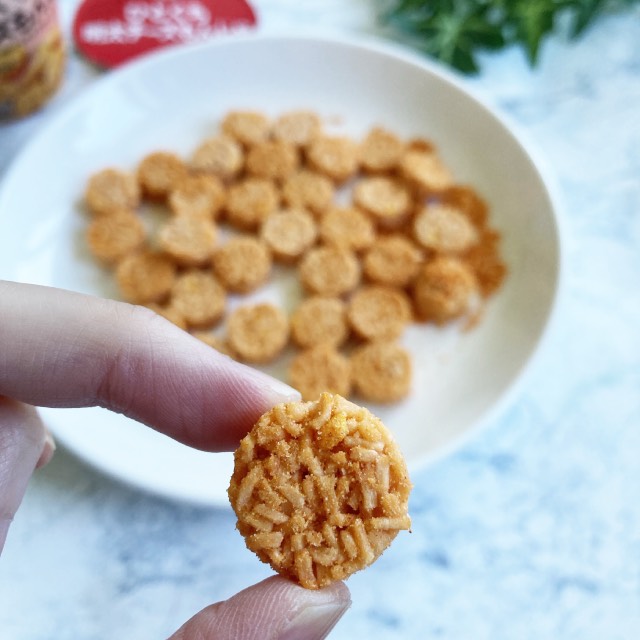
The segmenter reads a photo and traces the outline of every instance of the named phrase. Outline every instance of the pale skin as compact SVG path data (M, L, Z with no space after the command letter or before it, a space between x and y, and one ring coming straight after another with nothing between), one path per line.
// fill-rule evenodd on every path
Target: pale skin
M207 451L232 451L261 414L278 403L300 398L294 390L265 375L223 356L147 309L50 288L0 281L0 552L34 470L50 462L55 450L55 443L39 417L36 406L63 407L102 406L135 419L187 445ZM351 603L347 587L340 582L320 591L309 591L277 576L244 590L228 600L207 607L184 624L169 640L266 640L324 639Z

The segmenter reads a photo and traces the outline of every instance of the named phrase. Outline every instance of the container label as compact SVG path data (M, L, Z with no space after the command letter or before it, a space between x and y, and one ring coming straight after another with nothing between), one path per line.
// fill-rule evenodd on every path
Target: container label
M76 14L73 31L77 47L88 58L101 66L110 67L119 65L143 53L166 46L182 43L203 41L217 34L247 30L255 27L257 21L254 11L245 0L85 0Z

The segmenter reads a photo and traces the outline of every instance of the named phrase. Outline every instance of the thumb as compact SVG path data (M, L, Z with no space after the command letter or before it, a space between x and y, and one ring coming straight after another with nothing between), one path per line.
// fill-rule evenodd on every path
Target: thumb
M279 576L274 576L242 591L226 601L209 606L197 614L175 633L169 640L320 640L326 637L351 604L349 591L343 583L336 583L321 590L314 591L305 589Z
M43 425L34 407L0 396L0 553L3 548L10 524L22 500L29 480L35 468L44 464L52 457L55 446L51 437Z

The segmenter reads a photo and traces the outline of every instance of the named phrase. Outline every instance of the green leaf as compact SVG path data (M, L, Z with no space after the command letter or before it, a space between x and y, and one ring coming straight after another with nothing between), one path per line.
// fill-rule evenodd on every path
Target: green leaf
M450 62L454 67L463 72L469 74L475 74L479 72L479 67L471 51L467 51L457 47L452 53Z
M400 0L386 4L387 9L380 14L380 20L416 45L426 53L466 73L478 72L477 54L485 50L499 50L510 44L516 44L523 47L532 66L537 62L542 44L555 30L561 16L569 19L571 37L578 37L604 13L628 9L633 5L640 5L640 0Z
M507 23L512 30L512 39L523 46L532 66L536 63L542 41L554 28L556 15L563 5L549 0L513 0L510 4L510 9L507 18Z
M499 49L505 44L500 25L494 25L487 18L488 4L458 0L457 2L445 2L440 5L449 5L449 11L442 10L428 15L413 16L411 33L420 39L420 46L424 51L465 72L472 73L479 69L474 56L481 48L492 49Z
M571 38L577 38L586 30L588 26L594 22L596 18L604 9L607 4L607 0L583 0L581 1L572 3L573 7L573 11L571 31Z

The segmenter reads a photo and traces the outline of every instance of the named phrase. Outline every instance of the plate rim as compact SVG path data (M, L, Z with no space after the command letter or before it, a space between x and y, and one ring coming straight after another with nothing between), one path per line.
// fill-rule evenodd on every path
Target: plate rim
M59 108L43 126L39 128L9 163L0 182L0 210L14 176L20 171L23 160L40 141L91 103L104 86L120 83L129 76L140 73L145 67L162 66L166 60L192 55L196 52L255 43L286 42L301 45L337 45L359 51L381 54L435 76L465 95L501 125L530 160L540 179L541 185L550 204L551 218L553 230L555 273L550 302L544 323L535 339L535 343L509 383L481 417L475 420L462 432L457 434L433 451L422 454L409 463L410 473L415 474L461 450L501 416L521 392L545 350L558 322L559 309L566 285L566 261L564 219L564 206L556 176L529 133L502 110L479 87L468 84L463 76L403 45L376 36L357 34L329 34L319 31L299 30L294 34L286 30L281 32L233 34L224 34L203 42L178 45L146 53L92 81L90 85ZM227 502L198 499L178 491L172 492L136 482L78 451L66 438L57 435L61 444L81 461L117 482L155 496L201 507L218 508L230 507Z

